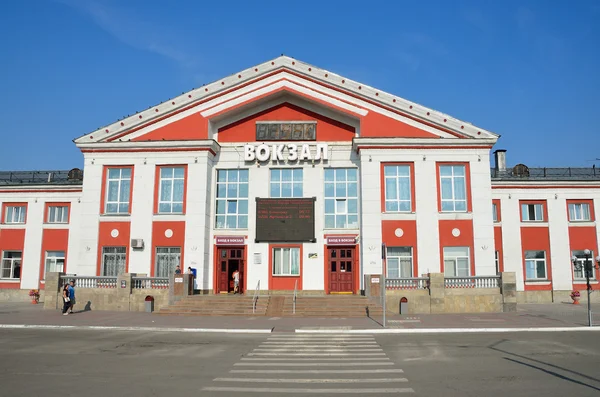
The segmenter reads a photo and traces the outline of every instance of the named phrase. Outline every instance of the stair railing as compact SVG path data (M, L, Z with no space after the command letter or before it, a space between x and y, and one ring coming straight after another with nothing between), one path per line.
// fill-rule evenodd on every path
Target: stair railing
M297 286L298 280L296 280L295 283L293 299L293 314L297 313L296 312L296 308L297 292Z
M253 296L253 314L254 314L256 310L256 306L258 298L260 287L260 281L259 279Z

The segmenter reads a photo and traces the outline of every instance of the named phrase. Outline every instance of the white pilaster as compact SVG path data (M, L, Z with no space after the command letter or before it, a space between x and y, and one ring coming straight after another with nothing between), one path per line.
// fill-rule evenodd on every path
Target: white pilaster
M550 248L550 253L552 273L553 290L571 290L573 277L571 269L570 252L570 244L566 200L562 197L557 198L549 198L547 201Z
M418 275L431 272L433 273L440 272L440 249L439 232L438 209L438 198L436 174L436 161L429 158L424 159L420 158L414 160L415 174L416 217L418 258Z
M28 200L26 224L25 229L24 247L22 255L21 280L21 289L31 289L38 288L41 259L41 249L43 228L40 226L43 224L44 200L32 199Z
M493 198L501 198L502 232L504 270L507 272L516 272L517 291L524 291L523 259L521 239L519 199L512 194L508 193L504 193Z
M138 159L135 164L131 210L130 239L143 239L144 243L144 249L135 249L130 247L129 254L129 272L146 274L150 275L151 271L152 249L152 219L154 200L155 169L156 165L145 160L143 162Z
M492 199L491 178L489 164L489 152L481 154L477 161L470 161L471 179L471 191L473 222L474 253L475 269L475 276L496 275L495 257L494 230L492 208Z

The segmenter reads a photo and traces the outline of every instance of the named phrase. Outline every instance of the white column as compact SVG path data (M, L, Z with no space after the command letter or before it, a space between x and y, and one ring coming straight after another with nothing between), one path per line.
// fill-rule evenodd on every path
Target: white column
M248 291L254 291L259 280L261 290L266 290L270 289L269 282L269 274L270 268L268 243L255 243L256 231L256 197L265 198L270 197L269 187L270 175L270 170L269 166L264 166L258 167L253 164L249 168L248 209L247 252L248 261L247 265L246 284ZM262 255L262 261L260 265L254 265L253 256L255 252ZM219 235L219 230L214 232Z
M474 250L475 272L475 276L492 275L496 275L495 258L494 230L492 210L492 199L491 178L489 164L489 154L480 154L481 161L470 161L471 177L471 196L472 202Z
M364 274L381 274L383 269L382 264L382 254L381 250L382 240L381 203L380 162L377 160L375 155L371 156L367 150L361 152L360 161L360 228L361 248L360 252L362 268L360 279L361 287L364 282Z
M24 247L22 255L21 280L21 289L34 289L38 288L40 268L43 226L44 200L30 199L28 203L25 230Z
M434 273L441 271L440 260L438 208L438 197L436 176L437 174L435 160L426 159L428 160L415 160L414 164L415 170L416 223L417 231L418 269L418 275L431 272Z
M524 291L523 257L522 253L521 228L519 202L518 198L508 198L509 193L502 193L500 205L501 209L502 225L503 254L504 268L506 272L516 272L516 282L518 291Z
M552 282L554 290L572 290L572 279L570 245L568 221L566 199L562 198L555 199L550 197L547 201L550 248L550 253L552 273Z
M154 197L155 171L155 164L147 164L137 161L135 165L131 209L130 239L143 239L144 243L144 249L135 249L130 247L129 254L129 273L135 273L150 274L151 270L152 250L152 228Z

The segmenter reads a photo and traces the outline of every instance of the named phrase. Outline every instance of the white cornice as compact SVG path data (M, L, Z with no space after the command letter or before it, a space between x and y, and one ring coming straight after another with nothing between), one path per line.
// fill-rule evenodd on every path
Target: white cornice
M188 141L137 141L84 143L78 143L77 146L83 151L106 150L163 150L167 151L170 149L186 149L211 150L216 153L220 150L220 145L214 140L193 140Z
M479 148L488 146L491 147L496 143L496 138L478 139L442 138L377 138L359 137L353 139L353 149L367 149L371 147L382 148L388 147L392 148L399 147L404 147L408 148L415 147L430 147L432 148L448 146L453 147L468 147Z

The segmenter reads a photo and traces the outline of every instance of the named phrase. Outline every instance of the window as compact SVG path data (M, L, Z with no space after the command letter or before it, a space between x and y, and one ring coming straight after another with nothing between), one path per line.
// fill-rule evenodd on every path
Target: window
M499 255L499 251L495 251L495 260L496 274L500 275L500 266Z
M273 248L273 275L278 276L298 276L300 273L299 264L300 266L300 248Z
M24 205L7 205L5 208L5 223L9 224L14 223L25 223L26 213L27 207Z
M22 251L4 251L2 258L1 279L20 279L21 267L22 255Z
M574 268L574 279L579 280L585 280L586 278L585 269L586 257L583 250L575 250L572 254L577 258L576 262L580 268ZM588 261L594 266L594 256L593 252L591 252ZM590 279L596 279L593 267L590 276Z
M546 269L546 260L545 251L525 251L526 280L547 280Z
M396 278L409 278L413 277L413 268L412 247L387 247L386 254L387 262L386 260L387 273L386 277L393 279Z
M181 249L180 247L156 247L156 260L155 277L168 277L173 274L177 266L180 265Z
M62 205L58 206L54 205L50 205L48 208L47 223L68 223L69 213L69 207L65 205L65 206Z
M409 165L384 165L385 195L385 212L408 212L412 211L411 198L412 198L411 189L411 170Z
M493 222L496 223L498 222L498 211L497 204L495 203L492 204L493 218Z
M107 175L107 179L105 211L106 214L129 214L130 200L131 176L132 169L128 167L129 168L108 168Z
M325 171L325 228L358 228L358 192L357 169L353 168L341 168L335 169L327 168Z
M103 247L102 256L102 267L101 276L117 277L119 275L125 273L126 261L126 247Z
M303 197L303 169L271 169L270 196L276 198L280 198Z
M52 272L64 272L65 258L65 251L46 251L45 269L45 273Z
M248 181L249 173L247 169L238 170L217 170L216 224L216 228L221 229L244 229L248 227Z
M591 221L590 210L590 205L587 203L569 203L568 206L569 215L569 219L571 222L580 221Z
M443 247L445 276L450 277L466 277L470 276L470 266L469 247Z
M163 214L168 214L175 213L179 214L183 213L184 189L185 170L184 167L160 167L159 198L158 209L158 213Z
M444 212L467 212L466 185L466 167L463 165L440 165L439 169L440 173L441 197L441 210Z
M534 221L544 221L543 210L543 204L521 204L521 213L523 222Z

